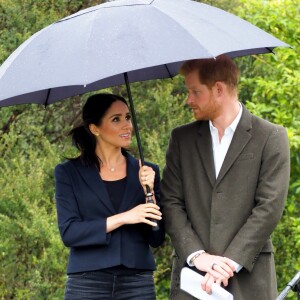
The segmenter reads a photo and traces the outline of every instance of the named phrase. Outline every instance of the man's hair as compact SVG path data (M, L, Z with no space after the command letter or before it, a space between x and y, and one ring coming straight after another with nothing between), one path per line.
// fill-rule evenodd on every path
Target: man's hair
M180 74L184 75L184 76L196 70L198 71L199 79L201 83L206 85L210 88L218 81L224 82L228 87L230 91L237 91L237 89L239 78L239 71L237 67L231 58L225 55L221 55L211 59L196 59L187 61L181 66L180 70Z

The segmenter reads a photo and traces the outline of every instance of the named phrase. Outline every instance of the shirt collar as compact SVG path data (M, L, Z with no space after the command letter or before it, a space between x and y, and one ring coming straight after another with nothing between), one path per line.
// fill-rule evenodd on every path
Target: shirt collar
M243 111L241 103L239 101L239 108L240 106L239 112L236 117L233 121L226 129L226 131L229 127L234 133L240 120L242 115L242 111ZM209 124L211 131L215 128L211 120L209 120Z

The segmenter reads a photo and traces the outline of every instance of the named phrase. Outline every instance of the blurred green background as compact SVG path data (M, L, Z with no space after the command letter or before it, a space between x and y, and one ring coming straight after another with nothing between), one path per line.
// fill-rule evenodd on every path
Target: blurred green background
M74 123L80 118L81 108L88 95L81 97L74 97L51 105L45 109L41 106L28 104L11 107L0 108L0 265L0 299L30 300L35 299L63 299L68 249L63 246L58 232L55 207L53 170L56 164L68 156L77 154L67 134ZM271 54L239 58L235 59L241 70L240 99L254 114L286 127L289 135L291 154L291 177L289 193L282 219L273 235L279 287L279 293L300 269L300 128L300 60L299 56L300 28L300 1L292 0L212 0L202 1L238 15L291 45L294 49L276 49L276 55ZM178 76L171 80L159 80L131 84L144 152L145 160L157 163L163 170L166 149L172 127L192 121L192 115L185 105L186 93L182 78ZM0 0L0 64L25 40L38 30L66 16L84 8L101 3L101 1L68 0ZM163 247L154 250L157 263L157 270L155 276L158 300L168 300L171 265L172 246L168 237ZM127 97L124 85L105 90ZM130 153L138 156L135 139ZM296 295L290 291L287 299L296 299Z

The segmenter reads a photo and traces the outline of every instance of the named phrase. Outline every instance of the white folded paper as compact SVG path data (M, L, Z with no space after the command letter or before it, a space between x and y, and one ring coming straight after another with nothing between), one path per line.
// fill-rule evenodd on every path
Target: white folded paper
M202 275L190 269L191 268L184 267L181 272L180 287L183 290L198 299L203 300L232 300L234 299L233 295L218 285L214 283L212 287L212 294L208 294L202 289L201 284L203 277Z

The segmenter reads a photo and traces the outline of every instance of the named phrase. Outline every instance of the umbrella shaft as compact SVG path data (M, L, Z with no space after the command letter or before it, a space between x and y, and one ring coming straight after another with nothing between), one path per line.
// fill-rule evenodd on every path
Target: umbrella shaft
M127 72L123 74L124 75L126 86L130 107L132 118L133 126L134 128L137 141L139 153L142 165L144 165L144 159L142 147L140 137L137 123L136 118L134 106L132 98L130 86Z
M129 80L128 79L128 75L126 71L124 74L124 77L129 101L133 125L137 141L138 149L141 162L142 166L144 165L144 158L142 146L137 123L136 118L134 106L133 102L132 97ZM146 186L147 194L151 192L150 189L150 188L147 184Z

